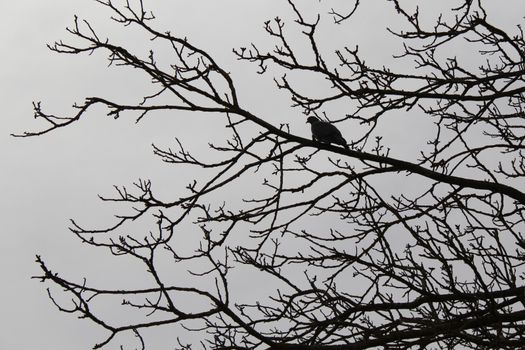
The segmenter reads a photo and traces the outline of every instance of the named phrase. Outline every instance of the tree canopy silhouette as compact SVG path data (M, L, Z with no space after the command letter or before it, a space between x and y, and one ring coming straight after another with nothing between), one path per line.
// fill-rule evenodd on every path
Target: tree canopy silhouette
M293 119L284 116L279 124L245 107L238 93L235 76L222 67L207 50L176 34L155 29L155 19L142 2L95 0L108 10L114 22L144 31L154 43L166 44L172 52L160 60L154 50L145 53L113 43L86 21L76 18L68 31L76 40L57 42L49 48L59 53L78 54L106 51L111 65L132 67L149 77L156 92L134 103L123 103L100 96L87 97L70 117L49 114L35 102L35 117L45 120L49 127L17 136L41 136L85 118L94 105L106 106L108 115L117 118L124 112L135 113L138 121L152 113L188 111L221 116L225 127L223 143L209 143L209 154L196 155L192 145L176 140L172 147L153 146L155 156L174 166L195 169L195 180L179 190L180 196L168 200L154 190L154 182L142 179L130 187L116 187L115 197L100 199L127 205L134 210L118 213L112 226L92 230L72 221L71 230L83 243L144 264L149 275L149 287L135 288L92 286L87 278L68 279L50 268L40 256L36 257L43 273L36 278L58 288L48 294L59 310L86 318L108 331L105 339L99 340L95 348L118 342L117 335L134 334L143 348L148 348L147 330L152 328L185 329L201 341L190 343L177 331L170 332L174 347L221 349L302 349L321 350L437 348L479 348L518 349L525 347L524 222L525 209L524 110L525 41L519 24L502 28L490 21L481 1L464 0L431 22L422 9L412 8L397 0L385 1L384 11L394 11L403 23L402 29L388 29L389 40L398 40L401 53L382 52L400 64L373 66L352 42L333 51L326 48L317 36L322 26L347 39L347 29L363 5L358 1L316 16L305 13L306 2L287 0L293 19L276 18L263 24L274 49L265 49L267 43L253 43L232 50L239 64L254 64L260 75L273 77L277 88L291 97ZM299 123L304 126L308 116L330 121L342 131L349 149L293 132ZM403 152L384 135L401 122L405 142L417 152ZM115 321L95 306L102 301L133 316ZM152 217L153 227L141 234L128 234L125 228ZM253 281L264 281L265 288L249 290ZM426 137L424 144L413 144L416 135ZM311 81L320 82L317 91L307 88ZM174 241L192 241L191 248Z

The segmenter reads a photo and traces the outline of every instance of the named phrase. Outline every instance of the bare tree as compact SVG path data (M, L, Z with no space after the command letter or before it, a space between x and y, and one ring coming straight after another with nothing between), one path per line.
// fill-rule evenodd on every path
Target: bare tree
M423 23L418 9L409 10L396 0L386 1L385 6L404 20L405 28L389 32L405 49L396 59L413 65L403 68L369 66L357 48L348 46L326 53L317 36L321 20L304 14L303 2L288 0L295 21L276 18L263 25L275 47L269 52L256 43L233 50L236 59L256 63L260 74L284 73L275 77L277 87L289 93L294 106L307 116L314 116L363 131L359 138L351 140L348 149L295 135L288 124L274 125L242 106L233 77L206 51L183 38L154 29L154 17L141 2L118 5L110 0L95 0L110 11L113 20L125 26L136 27L173 49L169 67L158 63L153 50L145 58L106 39L87 22L76 19L68 32L77 38L76 45L61 41L49 47L55 52L73 54L107 51L111 64L129 66L150 77L157 92L134 104L123 104L100 97L88 97L73 116L61 117L46 113L35 103L35 116L49 122L49 128L19 136L39 136L78 121L95 105L105 105L110 116L118 117L123 112L135 112L139 120L153 111L180 111L207 112L222 115L230 137L221 144L210 144L211 161L194 156L189 146L178 142L170 149L154 146L154 153L165 162L204 170L175 200L162 200L148 180L139 180L133 188L117 187L116 197L101 200L128 204L134 213L118 214L115 225L97 230L85 228L73 221L72 230L83 243L144 263L151 278L151 287L140 289L105 288L62 277L37 256L43 274L37 278L62 290L48 295L61 311L81 315L107 330L108 336L94 347L101 348L123 333L135 334L144 348L148 346L147 329L180 326L197 334L202 343L189 345L173 334L174 345L180 348L245 349L331 349L482 348L515 349L525 347L525 289L523 284L524 214L524 102L525 44L519 24L511 34L491 23L480 1L465 0L432 23ZM434 130L416 158L391 156L396 145L384 144L382 134L389 125L387 119L400 113L431 122ZM140 319L116 323L92 307L95 302L123 297L122 307ZM241 296L239 275L271 282L267 291ZM260 181L264 190L243 194L243 203L221 202L221 194ZM192 238L199 240L198 248L189 253L173 243L179 227L191 227ZM331 11L334 32L351 21L362 5L356 0L345 12ZM155 229L140 236L123 233L123 227L145 217L155 218ZM296 76L328 82L330 87L313 96L304 90ZM165 273L172 266L182 266L193 279ZM286 35L288 28L301 31L302 39ZM462 48L462 59L452 55L459 44ZM400 191L395 184L411 183ZM345 115L334 113L344 105ZM418 132L407 125L407 134ZM476 68L468 59L481 63ZM193 300L191 309L184 300Z

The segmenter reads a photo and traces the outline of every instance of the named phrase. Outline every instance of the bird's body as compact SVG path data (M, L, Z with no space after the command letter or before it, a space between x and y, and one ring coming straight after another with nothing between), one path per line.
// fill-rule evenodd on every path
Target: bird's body
M317 141L325 143L332 143L336 144L341 145L346 148L348 148L347 142L342 136L341 132L333 125L328 122L323 121L315 117L309 117L306 122L311 124L312 137L314 141Z

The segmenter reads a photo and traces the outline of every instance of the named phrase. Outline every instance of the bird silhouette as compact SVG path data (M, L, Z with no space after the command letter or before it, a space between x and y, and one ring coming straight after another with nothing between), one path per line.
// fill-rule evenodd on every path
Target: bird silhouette
M307 123L311 123L312 139L315 141L332 144L330 143L341 145L347 149L348 147L346 140L342 136L341 132L333 125L327 122L321 120L316 117L311 116L307 119Z

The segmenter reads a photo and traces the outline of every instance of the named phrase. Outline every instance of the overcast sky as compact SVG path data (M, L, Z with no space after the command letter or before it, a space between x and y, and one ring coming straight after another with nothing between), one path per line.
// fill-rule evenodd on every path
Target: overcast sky
M84 56L58 55L47 50L45 44L67 37L65 27L71 24L74 13L97 24L101 32L113 28L106 20L108 12L91 0L4 0L2 4L3 19L0 23L0 93L3 109L0 120L0 174L2 239L0 261L2 276L0 291L1 322L0 335L0 349L90 349L101 337L101 330L89 323L59 312L46 297L45 286L29 278L40 272L34 261L35 254L41 254L51 267L70 276L84 275L84 271L97 275L103 281L109 264L123 264L80 244L67 229L69 217L84 222L109 220L111 212L100 207L97 194L110 193L113 184L128 184L140 177L154 178L167 169L151 155L151 142L171 142L181 119L169 118L149 119L136 126L132 119L113 120L98 109L76 125L38 138L14 139L8 134L37 129L42 125L32 119L32 101L42 101L44 108L54 114L66 114L72 111L71 104L91 95L108 95L121 99L142 94L143 77L135 76L128 71L108 68L104 55ZM234 47L245 46L251 41L264 41L263 22L278 15L285 17L290 13L283 0L174 0L161 2L145 0L145 4L157 14L159 26L177 33L213 53L238 81L244 106L271 119L285 114L295 133L306 135L310 134L299 111L289 111L286 95L274 91L271 76L260 77L255 72L257 67L236 61L230 50ZM370 17L364 16L353 31L344 38L351 43L361 43L364 52L372 63L390 62L395 45L386 38L385 22L392 10L385 1L373 0L367 4ZM525 1L500 2L490 9L494 20L503 24L518 23L525 12ZM203 119L196 118L197 125L184 134L177 134L181 139L191 140L199 136L204 147L216 131L202 127ZM130 45L141 45L133 36L114 32L117 39ZM330 47L330 32L323 32L326 43ZM313 6L320 6L317 1L303 1ZM125 270L127 265L116 267Z
M41 253L50 265L63 272L105 274L107 265L116 263L106 255L83 247L67 230L69 218L78 218L82 223L99 215L107 219L110 215L99 208L98 193L110 193L112 184L128 184L140 177L149 177L160 162L152 157L151 142L174 136L165 130L176 129L176 123L168 121L169 129L156 122L147 121L137 128L131 120L116 121L105 117L101 111L91 114L89 119L72 128L39 138L12 139L8 133L37 128L42 125L32 119L32 101L40 101L51 113L64 114L70 112L72 103L83 100L85 96L107 94L124 98L128 94L141 95L140 79L108 68L104 56L76 57L55 54L46 49L46 44L66 37L65 27L71 25L74 14L101 24L99 28L106 28L109 13L90 0L54 0L44 1L26 0L22 1L3 1L2 6L4 18L0 23L0 42L1 48L0 87L3 109L0 131L1 158L0 184L3 195L0 201L3 240L1 245L0 264L3 278L0 289L1 321L0 349L88 349L101 339L100 329L87 322L57 311L46 296L45 286L29 277L39 273L34 256ZM229 64L236 64L231 53L232 46L246 43L250 31L262 33L262 21L273 16L272 6L266 1L243 6L241 1L192 1L167 1L164 8L156 7L159 20L166 29L177 30L200 44L210 45L218 54L229 59ZM132 44L134 38L123 38ZM193 135L180 135L183 139ZM239 27L228 25L237 22Z
M116 69L108 69L104 55L76 57L51 53L45 45L61 38L68 39L64 29L71 24L74 14L100 24L101 32L108 26L108 12L90 0L55 0L43 1L28 0L3 2L4 19L0 23L2 62L0 66L0 87L3 109L0 131L1 161L0 184L3 195L0 201L3 240L1 245L0 264L3 278L0 289L1 322L0 349L89 349L106 334L90 323L59 312L47 298L45 286L29 277L39 273L34 254L41 254L53 269L77 277L86 274L105 276L109 264L119 264L104 253L87 249L67 230L69 217L84 222L96 222L96 218L108 219L113 212L100 209L97 193L111 193L113 184L128 184L140 177L149 178L162 164L152 157L151 143L162 139L171 141L177 127L174 121L147 121L137 128L132 120L114 121L99 110L78 125L40 138L16 139L9 137L9 133L37 129L42 125L32 119L32 101L41 101L50 113L66 114L72 111L71 105L90 95L108 95L124 99L128 93L137 96L143 93L141 76L135 77ZM274 9L282 7L279 1L263 1L251 3L240 1L192 1L168 1L163 7L153 7L163 28L178 31L200 45L207 45L230 66L237 64L231 52L232 47L247 44L251 32L263 37L262 22L276 14ZM131 45L140 43L121 35ZM203 130L204 145L206 135L210 130ZM195 135L177 135L183 139ZM265 85L271 87L271 78ZM282 106L287 104L283 97Z

